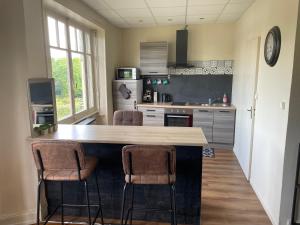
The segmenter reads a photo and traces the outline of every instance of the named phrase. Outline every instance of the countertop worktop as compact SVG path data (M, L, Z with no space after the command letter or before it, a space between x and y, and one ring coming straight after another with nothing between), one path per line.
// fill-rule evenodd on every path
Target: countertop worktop
M43 140L62 140L77 141L83 143L100 143L123 144L139 144L162 145L191 146L203 146L208 144L201 128L197 127L159 127L137 126L121 126L99 125L58 125L58 129L53 133L29 139L32 141Z
M236 109L234 105L231 104L230 106L220 106L223 104L217 104L207 105L209 104L201 105L188 105L190 104L184 105L172 105L171 101L167 103L143 103L137 104L137 107L162 108L175 108L192 109L214 109L221 110L219 109L228 110L234 110Z

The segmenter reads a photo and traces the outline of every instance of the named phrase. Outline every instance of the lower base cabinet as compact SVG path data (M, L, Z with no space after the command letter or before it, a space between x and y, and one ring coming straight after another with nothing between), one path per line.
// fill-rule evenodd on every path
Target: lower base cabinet
M193 127L201 127L206 138L209 143L230 145L234 145L235 123L235 109L193 109ZM143 126L164 126L164 118L165 108L158 108L144 107L138 106L139 111L143 112Z
M234 144L234 137L235 117L235 109L228 109L230 110L225 109L219 110L221 109L194 109L193 114L193 127L201 127L206 138L209 143L232 145Z
M165 112L164 108L156 108L142 107L138 107L138 110L142 112L143 112L143 125L146 126L164 126L164 112Z

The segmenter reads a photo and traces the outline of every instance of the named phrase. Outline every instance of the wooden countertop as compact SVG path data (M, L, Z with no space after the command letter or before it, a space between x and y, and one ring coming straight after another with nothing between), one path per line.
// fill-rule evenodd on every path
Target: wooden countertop
M30 138L30 141L43 140L67 140L78 141L82 143L101 143L124 144L139 144L162 145L192 146L203 146L208 144L201 128L197 127L162 127L140 126L119 126L97 125L58 125L58 128L56 132L34 138Z
M170 103L143 103L137 104L137 107L162 108L176 108L193 109L209 109L226 110L236 110L235 106L234 105L226 106L218 106L210 105L206 106L196 105L172 105L171 101Z

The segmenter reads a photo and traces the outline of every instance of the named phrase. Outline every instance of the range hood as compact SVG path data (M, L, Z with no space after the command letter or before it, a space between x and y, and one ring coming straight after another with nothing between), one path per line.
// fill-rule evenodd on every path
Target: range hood
M172 65L172 67L179 68L189 68L194 66L187 63L187 58L188 40L188 30L186 29L182 29L184 30L177 30L176 33L176 61L175 65Z

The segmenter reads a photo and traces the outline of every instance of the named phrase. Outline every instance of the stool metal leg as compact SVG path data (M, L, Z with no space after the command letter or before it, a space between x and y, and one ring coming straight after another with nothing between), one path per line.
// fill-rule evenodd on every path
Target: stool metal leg
M94 225L96 221L99 213L100 211L101 220L101 224L104 225L103 213L102 208L101 196L100 193L98 180L97 176L97 172L95 175L96 184L97 188L98 200L99 204L99 208L97 212L96 216L93 222Z
M84 180L84 183L86 195L87 206L88 212L89 225L91 225L91 221L90 208L89 194L88 185L86 180Z
M64 201L63 190L64 192L63 185L63 181L60 182L61 186L61 224L63 225L64 223L64 206L63 203L64 205Z
M41 179L38 183L37 196L37 213L36 224L39 225L40 223L40 216L39 218L40 210L40 199L41 185L42 181Z
M133 210L134 196L134 184L130 184L131 188L131 204L127 211L125 219L125 225L129 224L128 223L129 217L130 215L130 225L132 225L133 214Z
M127 187L127 183L125 183L123 190L122 205L121 213L120 224L123 225L124 213L125 208L126 196Z
M130 221L130 225L132 225L133 213L134 198L134 188L135 188L134 184L132 184L132 188L131 203L131 214Z
M175 184L173 184L172 187L172 194L173 210L173 217L174 225L177 225L177 221L176 208L176 191Z
M171 225L174 225L174 215L173 217L174 212L173 205L174 205L173 202L173 196L172 189L172 185L169 185L170 200L170 211Z

